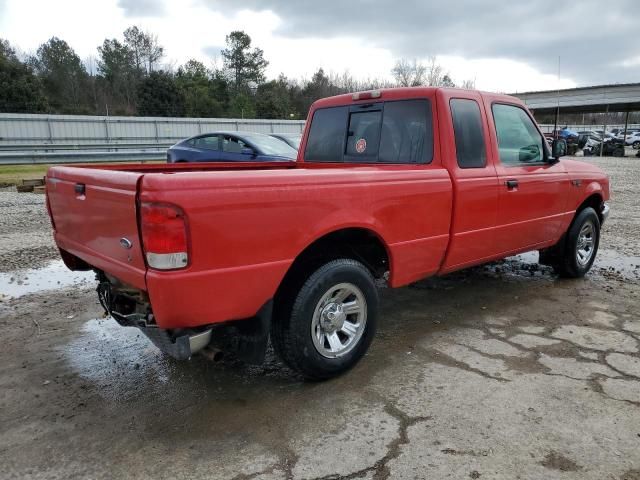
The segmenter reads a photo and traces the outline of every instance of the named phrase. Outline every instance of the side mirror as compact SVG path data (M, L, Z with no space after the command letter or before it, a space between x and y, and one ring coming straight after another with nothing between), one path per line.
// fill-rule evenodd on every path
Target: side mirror
M255 153L253 149L246 147L244 148L242 148L241 153L243 155L245 155L253 157L255 156Z
M552 143L552 157L556 160L563 156L567 155L567 143L565 139L559 138L555 138Z

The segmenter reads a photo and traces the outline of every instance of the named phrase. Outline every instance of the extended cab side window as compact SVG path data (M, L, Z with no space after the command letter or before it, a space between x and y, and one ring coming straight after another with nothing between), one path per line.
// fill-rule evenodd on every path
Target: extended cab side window
M503 104L494 104L492 108L498 143L500 162L507 166L534 164L544 162L545 154L542 137L528 114L521 108L516 106Z
M450 106L455 136L457 163L460 168L484 168L486 165L486 152L481 115L479 105L475 100L467 99L450 99Z
M347 127L348 107L334 107L316 110L313 116L305 152L305 161L330 162L342 162L342 153Z
M433 134L430 102L425 99L417 99L374 103L376 104L333 107L316 110L313 115L305 152L305 161L314 162L400 163L430 163L433 155Z

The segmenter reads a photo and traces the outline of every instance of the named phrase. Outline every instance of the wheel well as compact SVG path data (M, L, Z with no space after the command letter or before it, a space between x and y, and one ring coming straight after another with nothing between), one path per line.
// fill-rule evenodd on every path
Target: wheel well
M596 212L601 222L603 220L602 215L602 209L603 199L600 194L597 193L590 196L577 208L576 213L577 214L586 208L589 207L593 208Z
M280 290L288 285L302 281L313 271L329 261L339 258L349 258L362 262L371 272L375 278L382 278L389 269L389 258L387 250L381 239L372 231L362 228L347 228L327 234L316 240L304 249L296 258L284 278Z

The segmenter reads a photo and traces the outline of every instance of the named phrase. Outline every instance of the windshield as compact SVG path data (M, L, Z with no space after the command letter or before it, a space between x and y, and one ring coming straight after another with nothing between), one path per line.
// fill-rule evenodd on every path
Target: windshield
M244 135L245 138L252 143L266 155L280 156L293 159L297 158L297 151L287 144L276 138L265 135Z

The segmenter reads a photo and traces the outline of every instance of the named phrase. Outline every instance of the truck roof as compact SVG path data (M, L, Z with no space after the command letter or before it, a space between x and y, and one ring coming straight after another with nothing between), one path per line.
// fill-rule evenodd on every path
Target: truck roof
M438 90L453 92L474 92L479 93L484 97L490 97L497 100L501 99L512 103L523 104L521 100L516 97L503 94L482 91L447 87L396 87L350 93L338 95L317 100L312 105L312 109L334 106L347 105L364 100L374 101L385 100L397 100L409 98L418 98L426 96L431 96Z

